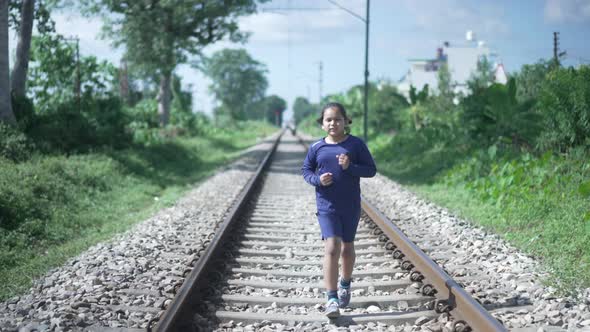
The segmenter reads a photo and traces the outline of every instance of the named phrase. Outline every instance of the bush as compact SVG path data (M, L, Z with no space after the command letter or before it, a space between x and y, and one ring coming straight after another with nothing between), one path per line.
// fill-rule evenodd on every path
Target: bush
M23 96L18 96L12 95L12 108L18 123L18 127L24 132L28 132L32 128L36 122L35 107L31 99L27 97Z
M540 110L544 118L545 129L537 142L541 149L556 149L563 152L573 147L580 146L590 147L590 66L582 66L578 69L569 68L565 69L561 68L550 72L542 87L539 104Z
M16 162L24 161L30 158L35 149L35 146L33 142L27 138L27 136L13 127L0 123L0 156Z
M52 151L71 153L90 151L98 147L105 146L116 148L122 148L129 145L131 138L124 129L129 121L127 115L122 112L119 99L114 97L98 98L99 99L83 98L80 105L74 100L63 103L54 108L38 115L34 125L30 130L30 136L34 138L40 148L47 152Z
M464 98L462 105L464 111L462 117L465 124L475 146L484 147L503 141L507 141L517 148L530 148L540 130L539 124L541 120L539 116L534 110L534 100L519 101L517 97L517 88L515 79L511 78L507 85L493 84L488 87L475 88L472 94Z

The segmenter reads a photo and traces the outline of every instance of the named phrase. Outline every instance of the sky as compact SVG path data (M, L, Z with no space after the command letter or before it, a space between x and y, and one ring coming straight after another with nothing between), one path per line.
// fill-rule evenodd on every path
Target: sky
M369 64L370 80L388 80L395 83L409 70L409 58L434 58L438 47L447 41L454 45L465 44L466 31L471 30L479 41L484 41L509 73L517 71L524 65L551 58L553 53L553 31L559 31L559 49L567 52L563 65L590 64L590 0L479 0L475 1L449 0L371 0L369 11ZM266 64L269 84L267 95L275 94L286 100L289 108L297 96L307 97L311 102L318 102L319 96L344 92L352 86L363 83L365 54L365 23L357 17L366 18L366 0L273 0L260 6L257 14L239 19L241 29L252 33L246 44L233 44L225 41L219 42L204 49L206 56L224 48L245 48L255 60ZM99 37L101 20L84 18L74 12L59 12L53 14L58 32L68 37L79 36L81 53L109 60L118 66L123 50L111 48L110 42ZM186 88L190 87L193 93L194 111L210 114L215 102L208 91L209 80L195 69L181 64L176 71L182 78ZM11 48L15 48L16 42L12 33ZM320 80L320 62L322 66L321 85ZM288 109L286 119L292 114Z

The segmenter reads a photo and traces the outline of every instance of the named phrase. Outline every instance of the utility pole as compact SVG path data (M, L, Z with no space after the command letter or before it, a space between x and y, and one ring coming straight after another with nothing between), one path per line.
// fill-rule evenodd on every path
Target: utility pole
M74 93L75 95L78 108L78 111L81 111L81 79L80 66L79 43L79 39L76 35L76 37L65 38L66 41L74 41L76 44L76 74L74 86Z
M553 56L554 62L556 66L559 66L558 52L559 48L559 32L554 32L553 35L554 35L553 42Z
M319 91L318 95L319 97L318 104L321 108L322 98L322 93L323 75L323 65L322 61L319 61L319 78L318 87Z
M76 84L75 90L78 107L78 110L81 111L81 79L80 66L79 45L79 38L77 37L75 38L76 44L76 79L75 86Z
M365 70L364 93L364 141L367 142L368 140L368 97L368 79L369 75L368 64L369 40L369 18L370 0L366 0L366 13L365 22L366 26L365 37Z
M368 104L368 79L369 75L368 64L368 60L369 32L369 22L370 0L366 0L366 11L365 18L344 7L339 4L333 0L327 0L332 4L344 11L357 18L365 23L365 59L364 82L364 131L363 136L366 143L368 138L367 132ZM293 8L289 6L289 8L274 8L262 11L272 11L295 10L301 10L299 11L310 10L314 11L323 10L330 10L327 8ZM320 100L321 103L321 97Z
M554 62L556 67L558 67L561 65L560 62L560 58L566 55L568 51L559 52L559 32L554 32L554 40L553 45L554 43L553 52Z
M369 75L368 64L369 40L369 24L370 4L370 0L366 0L366 12L364 18L361 16L343 7L334 1L332 0L327 0L331 3L343 10L356 17L365 23L365 58L364 81L364 114L363 118L364 122L363 127L363 137L365 142L369 141L368 140L368 129L367 131L368 123L368 79Z

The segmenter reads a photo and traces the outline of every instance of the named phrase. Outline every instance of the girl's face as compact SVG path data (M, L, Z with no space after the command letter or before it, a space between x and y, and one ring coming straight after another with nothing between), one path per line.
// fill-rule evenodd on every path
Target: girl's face
M345 134L345 126L346 120L342 114L337 109L333 108L329 108L324 110L322 124L322 129L326 131L329 136L337 138L343 137Z

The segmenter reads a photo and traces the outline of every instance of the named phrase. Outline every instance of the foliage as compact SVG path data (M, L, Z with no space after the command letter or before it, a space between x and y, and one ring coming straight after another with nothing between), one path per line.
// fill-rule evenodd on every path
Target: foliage
M215 53L209 58L205 59L203 71L213 81L209 88L217 100L221 102L221 106L218 110L218 113L225 113L233 119L246 119L246 111L250 105L262 100L269 83L265 75L267 72L266 66L255 60L243 49L224 49Z
M306 117L312 114L316 114L318 112L315 105L309 102L306 98L302 97L297 97L294 102L293 107L293 114L294 120L297 125Z
M275 95L264 97L263 102L263 110L265 111L266 119L268 122L280 127L283 122L283 113L287 106L287 102L279 96Z
M47 152L54 151L68 153L77 153L90 151L101 146L108 146L116 148L123 148L132 141L125 127L129 120L122 111L120 101L117 97L103 98L92 98L84 95L79 104L74 99L64 102L35 116L35 121L29 130L28 134L42 151Z
M492 65L489 61L486 56L481 56L477 63L475 72L471 76L467 83L468 86L472 93L474 93L479 90L484 89L491 85L494 81L494 74L493 70Z
M393 133L400 130L402 125L399 116L399 112L408 106L406 99L402 95L398 93L397 88L391 84L381 84L375 89L371 89L369 107L371 115L369 121L369 125L378 133L389 132Z
M126 45L126 58L131 62L142 67L149 73L172 71L177 64L185 62L189 55L200 55L202 47L209 45L227 36L234 41L244 40L245 35L238 30L237 20L240 16L253 13L256 9L255 1L247 0L229 3L223 2L211 2L203 3L195 0L179 2L169 1L148 2L121 0L114 1L108 0L97 1L91 0L81 1L85 13L102 15L104 19L104 35L112 38L115 45Z
M533 101L518 102L517 96L516 80L512 77L506 86L497 83L485 88L478 88L469 96L463 100L463 118L468 127L469 132L475 143L482 145L493 144L497 142L502 142L512 144L516 147L523 147L530 148L540 129L539 125L541 120L539 116L533 109Z
M160 124L164 126L168 123L170 108L170 88L169 83L172 73L178 64L188 62L191 56L201 57L202 48L226 37L233 41L244 41L247 35L239 31L238 17L256 12L256 0L224 1L210 1L204 2L196 0L184 1L154 1L150 2L123 0L83 0L82 5L86 13L101 14L104 20L103 28L105 36L111 37L115 46L124 46L126 51L125 58L135 67L147 74L157 76L160 83L159 101Z
M557 155L547 152L537 157L528 153L516 155L503 153L494 145L486 150L478 150L469 158L446 173L442 179L448 199L454 206L466 204L465 199L454 202L449 192L461 192L466 189L471 197L475 195L477 203L472 203L477 211L495 211L489 215L479 215L476 219L479 223L505 235L508 239L530 253L541 256L553 271L554 284L567 291L574 291L576 287L588 287L590 266L590 234L586 229L590 223L589 196L585 189L590 185L590 165L587 152L582 149L574 149L565 155ZM427 192L432 190L423 188Z
M429 85L425 84L421 90L419 91L421 92L415 92L418 90L412 84L410 87L409 95L410 99L410 103L411 105L415 105L421 102L425 102L427 99L429 95Z
M518 87L517 98L519 102L525 102L531 100L538 100L542 86L548 74L552 69L552 61L540 60L534 64L527 64L523 65L520 71L514 75Z
M437 73L437 80L438 94L434 95L428 99L429 105L431 107L436 111L444 112L445 111L449 111L455 109L455 99L456 97L453 86L451 83L452 80L451 75L448 69L448 65L445 63L441 65Z
M239 130L206 127L201 136L187 139L178 138L150 146L134 146L123 150L97 149L92 153L81 155L39 155L21 162L14 162L0 157L0 267L0 300L26 290L32 280L97 242L105 240L137 223L156 211L174 202L196 182L211 174L215 168L228 163L244 149L277 129L261 122L245 122L238 125ZM62 248L75 245L77 249L64 252Z
M87 99L92 97L107 98L114 95L113 89L116 85L117 69L105 60L100 62L93 56L81 57L77 63L75 45L70 43L61 35L33 36L31 48L31 62L28 80L29 93L33 96L38 111L42 113L61 104L69 102L75 98L76 85L79 65L81 94Z
M172 85L172 97L173 95L172 103L172 107L173 111L184 113L192 113L192 91L182 91L182 79L177 75L173 75L172 82L171 87Z
M450 102L454 96L453 87L451 83L452 79L447 64L443 63L439 68L437 72L437 81L438 95L443 98Z
M24 134L12 126L7 125L0 122L0 159L5 158L17 162L29 159L35 150L35 144Z
M39 34L43 35L55 32L55 23L51 18L51 10L59 6L60 0L39 0L35 2L35 7L34 11L35 25ZM18 32L20 28L20 24L22 1L18 0L8 0L10 10L9 15L9 20L10 26L14 28Z
M544 129L538 142L541 149L555 149L561 151L565 151L571 147L582 146L590 147L590 66L582 66L578 69L571 68L565 69L556 69L549 73L541 89L539 104L539 109L544 119Z

